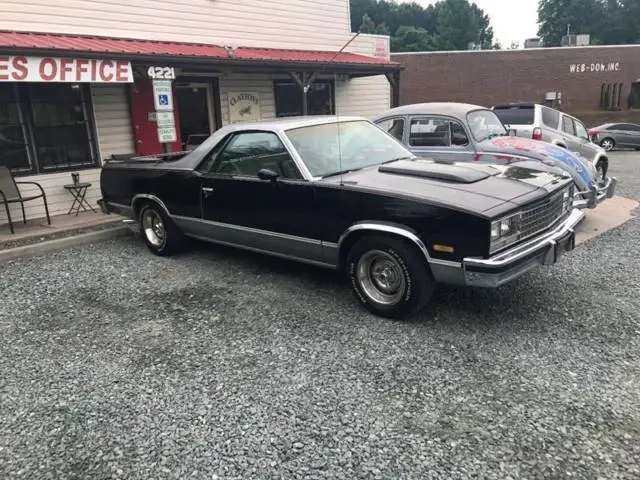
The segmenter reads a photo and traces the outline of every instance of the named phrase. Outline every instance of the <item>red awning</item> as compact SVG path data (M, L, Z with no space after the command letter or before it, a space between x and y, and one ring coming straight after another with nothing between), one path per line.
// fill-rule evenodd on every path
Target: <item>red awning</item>
M0 51L7 51L24 53L71 54L90 54L128 56L132 59L139 57L163 57L178 60L192 59L207 60L223 60L231 63L254 64L262 64L266 63L299 65L304 64L330 64L338 66L352 66L380 68L388 70L400 69L400 65L382 58L345 52L240 47L231 52L219 45L157 41L73 35L0 31Z

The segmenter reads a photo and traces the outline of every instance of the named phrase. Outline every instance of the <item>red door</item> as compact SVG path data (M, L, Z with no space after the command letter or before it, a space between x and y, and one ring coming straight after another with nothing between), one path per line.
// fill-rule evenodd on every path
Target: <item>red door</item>
M152 83L150 79L136 79L131 89L131 113L133 122L134 136L136 151L137 155L153 155L164 153L163 145L158 141L157 132L157 123L150 117L155 111ZM177 141L171 145L171 150L175 152L182 150L179 121L174 109L174 117L177 133ZM175 94L174 88L174 105L177 105Z

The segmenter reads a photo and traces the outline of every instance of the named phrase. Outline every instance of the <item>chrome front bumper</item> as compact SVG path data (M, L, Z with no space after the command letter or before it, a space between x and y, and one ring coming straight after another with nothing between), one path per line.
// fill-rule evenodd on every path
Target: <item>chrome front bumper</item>
M550 265L555 264L563 253L573 250L575 246L575 227L583 218L585 214L575 207L568 217L554 229L517 246L500 253L488 259L472 258L465 258L462 263L465 284L470 286L494 288L509 282L536 267L542 265Z
M581 192L577 192L574 196L574 202L573 207L581 209L587 208L591 209L594 208L605 200L614 196L617 183L617 179L614 177L607 177L602 185L595 186L590 190Z

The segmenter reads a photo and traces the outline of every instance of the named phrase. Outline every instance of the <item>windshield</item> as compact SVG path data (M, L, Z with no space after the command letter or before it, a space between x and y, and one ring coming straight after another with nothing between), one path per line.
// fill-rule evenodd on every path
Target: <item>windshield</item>
M357 120L302 127L289 130L286 133L309 170L314 177L323 177L392 161L397 159L413 157L413 155L395 139L370 122Z
M476 110L467 114L467 120L472 134L475 140L478 142L498 136L506 136L508 133L503 124L494 112L490 110Z

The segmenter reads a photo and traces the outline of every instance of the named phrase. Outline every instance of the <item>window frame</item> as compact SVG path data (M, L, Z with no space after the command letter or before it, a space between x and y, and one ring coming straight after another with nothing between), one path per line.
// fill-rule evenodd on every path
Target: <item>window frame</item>
M198 165L197 170L208 177L247 179L258 179L257 175L252 175L236 172L231 173L216 171L213 169L219 165L219 156L224 153L234 140L242 135L255 134L259 133L273 135L281 145L284 151L289 157L298 177L291 177L279 175L277 179L287 181L304 181L304 177L293 155L284 142L278 133L270 130L263 130L254 129L250 130L243 130L231 132L217 143ZM212 162L209 169L204 170L203 167L208 161L213 153L216 157ZM252 155L245 157L240 157L241 159L248 158L258 158L262 155Z
M301 87L292 79L274 79L273 84L275 118L286 118L298 115L284 115L280 114L278 106L277 89L279 85L292 85L297 89L300 103L300 115L304 115L302 108L303 92ZM312 82L311 86L319 84L325 84L329 85L331 91L330 94L331 107L329 115L336 115L336 90L335 81L332 79L317 79ZM316 115L315 113L307 112L307 115Z
M409 116L405 127L406 131L405 134L408 148L440 149L438 148L455 149L463 149L468 148L471 144L471 137L467 129L463 123L456 119L445 115L429 114L417 114ZM423 119L432 119L441 120L447 124L448 140L448 145L434 145L430 146L414 145L411 142L411 129L412 123L416 120L421 120ZM454 123L458 124L464 132L468 142L464 145L454 145L452 142L452 124Z
M564 133L568 135L577 136L576 134L576 130L574 120L570 116L564 115L562 116L561 131ZM572 132L567 132L565 129L565 120L566 120L570 121L572 128Z
M377 126L386 133L390 135L399 141L404 144L407 133L406 127L408 122L406 117L402 115L392 116L383 118L376 121L375 124ZM396 137L390 133L390 128L389 130L382 128L382 124L386 122L396 122L401 120L402 124L402 134L400 138Z
M74 85L78 85L81 97L80 105L82 110L84 120L82 122L86 130L90 162L79 164L67 165L59 167L45 167L39 158L35 132L36 126L33 113L33 103L30 95L29 88L34 82L13 82L18 108L18 112L22 125L23 137L25 141L27 158L30 169L11 169L13 176L42 175L75 171L80 171L98 168L101 166L101 158L98 146L98 139L91 86L84 83L62 83L70 88ZM59 82L51 85L61 85Z

